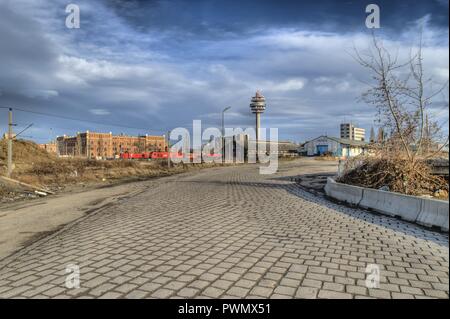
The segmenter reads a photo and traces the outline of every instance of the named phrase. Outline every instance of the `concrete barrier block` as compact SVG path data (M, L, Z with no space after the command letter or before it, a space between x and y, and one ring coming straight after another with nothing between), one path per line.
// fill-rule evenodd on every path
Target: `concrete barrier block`
M360 204L361 207L366 208L370 208L378 212L392 216L398 216L405 220L415 222L421 210L421 205L422 201L421 198L390 192L373 189L369 189L365 188L363 194L363 198Z
M370 209L375 209L375 208L380 206L380 198L379 193L378 191L374 189L370 189L366 188L367 189L364 189L363 197L359 205L363 208Z
M422 208L416 222L422 225L429 226L435 226L440 227L444 231L449 232L449 201L444 201L432 199L422 199Z
M348 203L354 205L358 205L362 198L363 188L355 186L343 184L335 182L332 178L328 178L327 183L325 187L325 191L327 195L340 201Z
M389 192L373 189L359 187L335 182L333 178L328 178L325 191L328 196L343 202L359 206L363 208L370 209L383 214L391 216L398 216L407 221L414 222L429 227L434 226L439 227L444 231L449 232L449 202L438 200L400 194L399 193Z

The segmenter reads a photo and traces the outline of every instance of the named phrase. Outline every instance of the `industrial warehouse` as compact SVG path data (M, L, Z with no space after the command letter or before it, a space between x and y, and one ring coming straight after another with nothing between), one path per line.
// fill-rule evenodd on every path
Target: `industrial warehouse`
M310 156L315 156L328 155L336 157L351 157L367 153L369 147L369 143L360 140L356 140L340 138L325 136L321 136L305 143L303 147L303 151L305 155Z

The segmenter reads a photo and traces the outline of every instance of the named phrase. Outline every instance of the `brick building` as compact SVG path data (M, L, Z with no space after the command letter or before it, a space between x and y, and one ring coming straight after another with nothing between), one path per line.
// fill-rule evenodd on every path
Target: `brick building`
M79 133L75 136L69 137L65 135L57 138L57 154L60 156L77 156L95 159L100 158L105 159L118 157L122 153L138 153L156 151L166 151L166 142L164 136L151 136L147 135L139 136L115 135L111 133L106 133L88 132Z
M55 155L57 151L57 147L56 143L52 142L48 143L42 144L38 144L38 147L45 150L50 153L55 153Z
M56 142L56 146L57 154L61 156L77 156L79 155L77 143L77 137L71 137L64 135L65 136L57 137Z

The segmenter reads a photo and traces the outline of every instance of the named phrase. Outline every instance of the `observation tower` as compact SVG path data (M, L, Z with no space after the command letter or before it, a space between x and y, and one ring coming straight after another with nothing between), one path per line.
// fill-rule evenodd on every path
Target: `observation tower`
M256 145L258 145L259 139L260 119L261 114L265 111L266 105L265 97L262 95L260 90L257 90L255 96L251 98L250 108L252 112L256 115Z

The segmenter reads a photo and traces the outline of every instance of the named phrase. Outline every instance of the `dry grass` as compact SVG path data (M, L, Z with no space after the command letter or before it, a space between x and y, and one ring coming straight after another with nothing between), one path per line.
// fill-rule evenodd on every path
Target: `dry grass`
M142 162L122 160L112 161L99 161L83 159L75 159L63 158L54 160L47 162L36 162L28 168L20 172L13 173L20 180L30 183L36 183L46 185L52 184L61 185L69 183L82 182L99 181L105 179L117 179L126 177L153 176L165 172L164 164L160 162Z
M44 186L51 189L60 188L71 184L97 182L107 180L119 180L133 178L142 178L162 176L176 173L200 166L203 167L215 166L212 164L201 164L194 165L172 164L170 172L167 167L167 160L136 161L130 160L121 160L101 161L91 160L80 158L60 158L41 149L33 142L19 140L14 142L13 149L13 158L15 166L12 177L13 178L29 184ZM6 141L2 140L0 143L0 173L4 174L6 171ZM4 188L2 192L7 192Z

